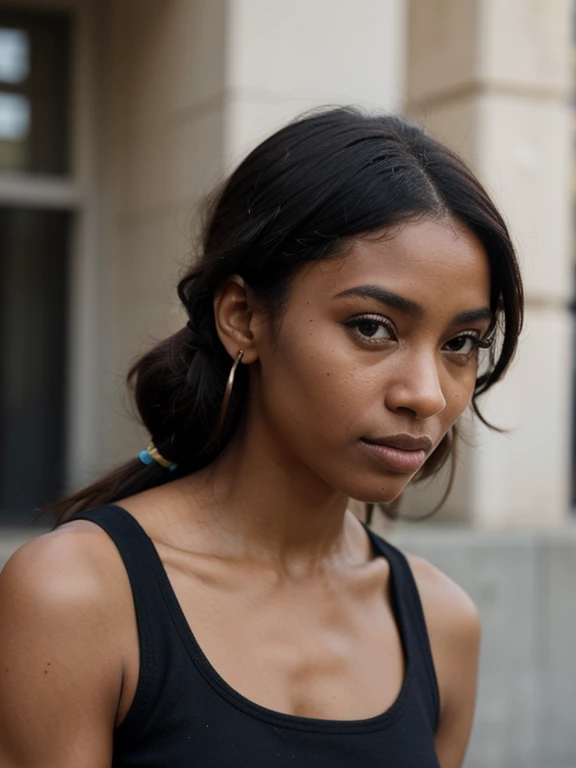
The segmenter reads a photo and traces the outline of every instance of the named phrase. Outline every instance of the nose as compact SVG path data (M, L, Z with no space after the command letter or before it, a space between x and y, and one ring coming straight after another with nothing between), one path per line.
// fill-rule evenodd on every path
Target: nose
M446 407L446 401L439 376L438 365L434 355L422 354L411 355L409 359L404 359L392 378L388 380L385 398L385 403L388 409L395 412L411 411L416 417L422 419L429 418L438 414Z

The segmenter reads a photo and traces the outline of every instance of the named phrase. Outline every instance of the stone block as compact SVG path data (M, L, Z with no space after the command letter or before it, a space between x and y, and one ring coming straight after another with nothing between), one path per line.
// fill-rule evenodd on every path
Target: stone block
M111 5L111 70L114 75L114 110L119 127L140 135L157 130L164 122L168 114L187 114L201 111L222 94L225 84L226 48L226 22L227 4L222 0L164 0L160 3L155 0L127 0Z
M461 92L469 89L478 76L477 65L479 42L477 34L478 0L409 0L408 5L407 25L408 35L407 87L410 100L418 103L435 99L448 93Z
M506 528L556 527L564 525L568 518L570 506L572 398L573 320L569 313L551 308L527 306L525 330L521 337L518 354L504 378L478 400L483 415L493 424L511 430L508 434L499 435L478 422L474 466L474 524L480 527Z
M406 104L406 113L409 118L423 127L426 131L460 155L477 174L480 170L479 143L480 139L479 106L477 98L474 94L469 94L453 100L447 100L431 106L427 103L408 100Z
M539 766L557 765L562 768L576 765L576 735L574 730L576 707L576 662L574 658L576 643L576 612L575 608L576 562L576 526L564 532L563 536L549 536L543 543L538 582L539 596L538 624L540 636L539 693L538 698L541 733Z
M572 263L570 257L571 188L572 120L567 103L531 97L516 97L494 92L480 96L478 112L479 138L477 149L479 175L504 215L519 253L527 296L546 300L569 301L573 293Z
M507 87L513 86L568 93L572 86L571 54L572 46L572 23L573 5L571 0L532 0L528 2L524 0L479 0L478 5L479 20L478 25L479 46L478 67L483 80L491 84L503 84Z
M538 750L537 709L538 696L537 683L538 640L536 635L537 617L535 613L536 577L536 556L533 538L529 535L502 536L451 531L421 531L413 525L388 535L392 542L429 560L460 585L472 598L480 611L482 622L481 654L475 720L465 764L467 768L541 768L534 760Z
M403 4L397 0L357 0L352 10L348 3L337 3L327 0L279 2L271 3L266 0L235 0L230 6L227 82L229 86L247 96L258 94L276 94L325 102L341 99L384 105L398 104L402 83L403 42L404 38Z
M156 131L138 135L118 136L115 152L122 159L110 169L115 191L115 215L121 218L163 214L168 215L182 214L182 206L190 207L197 198L209 192L215 182L221 177L224 159L224 113L221 107L216 107L187 120L181 121L167 116L164 126Z
M410 99L419 102L435 102L471 92L479 93L491 89L539 94L551 94L561 98L568 95L572 86L571 57L571 0L532 0L506 0L410 0L408 14L408 59L407 74Z

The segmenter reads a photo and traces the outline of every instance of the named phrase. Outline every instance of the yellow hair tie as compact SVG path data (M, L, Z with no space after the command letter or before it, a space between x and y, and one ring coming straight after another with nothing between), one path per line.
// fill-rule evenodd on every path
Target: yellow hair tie
M153 463L154 461L173 472L177 468L178 464L172 463L161 455L152 441L151 440L146 450L140 451L139 458L144 464L149 465Z

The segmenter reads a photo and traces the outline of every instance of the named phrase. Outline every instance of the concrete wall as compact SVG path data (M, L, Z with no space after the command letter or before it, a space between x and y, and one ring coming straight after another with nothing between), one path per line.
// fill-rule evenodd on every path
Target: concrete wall
M499 533L471 532L449 526L420 526L404 523L391 528L377 523L375 527L397 546L425 557L462 586L471 596L480 610L483 630L476 713L465 768L573 768L576 764L576 736L574 730L576 707L576 660L574 654L576 635L576 612L574 608L574 586L576 582L576 525L561 533L540 531Z

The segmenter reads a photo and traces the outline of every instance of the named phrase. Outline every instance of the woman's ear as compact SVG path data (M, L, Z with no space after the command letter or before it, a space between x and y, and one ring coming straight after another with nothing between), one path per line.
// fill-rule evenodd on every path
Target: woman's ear
M215 294L213 304L216 327L220 340L232 358L235 358L239 350L243 350L242 363L247 364L254 362L258 357L253 327L257 320L257 314L255 301L243 279L237 275L231 275Z

